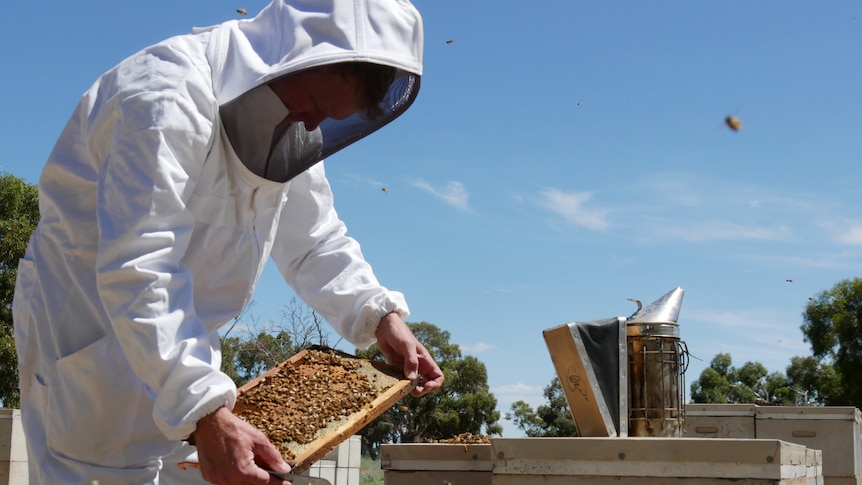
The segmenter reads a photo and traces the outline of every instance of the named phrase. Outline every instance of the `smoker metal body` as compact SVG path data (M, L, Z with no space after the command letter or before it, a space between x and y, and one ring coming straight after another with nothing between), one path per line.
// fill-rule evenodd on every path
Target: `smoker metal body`
M629 366L629 422L631 435L641 437L680 437L684 428L684 375L687 354L684 343L680 339L678 317L684 291L678 287L644 308L639 308L637 312L627 319L626 331Z
M631 435L642 437L680 437L684 426L684 413L683 402L685 355L683 344L680 340L678 327L669 325L629 325L627 327L627 344L629 363L629 422Z

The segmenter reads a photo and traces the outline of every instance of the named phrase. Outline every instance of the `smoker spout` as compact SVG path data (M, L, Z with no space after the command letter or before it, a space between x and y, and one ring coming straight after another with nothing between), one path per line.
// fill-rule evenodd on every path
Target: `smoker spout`
M681 287L677 287L660 298L642 309L639 304L639 309L627 319L627 323L637 325L650 323L667 324L677 324L684 291Z

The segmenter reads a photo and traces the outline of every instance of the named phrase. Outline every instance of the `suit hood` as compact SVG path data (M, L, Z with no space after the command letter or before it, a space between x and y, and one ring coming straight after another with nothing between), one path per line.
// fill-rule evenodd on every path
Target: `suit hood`
M310 68L342 62L359 61L391 66L396 69L397 74L380 106L383 115L371 121L358 112L345 120L326 119L311 133L296 124L288 128L284 139L293 141L272 144L279 147L265 162L266 167L275 166L277 176L270 176L268 169L263 173L253 168L261 166L262 160L251 160L238 153L244 164L257 174L278 182L286 182L316 163L385 126L406 111L417 96L422 72L423 28L420 14L408 0L275 0L253 18L228 22L213 28L207 54L212 68L214 94L220 107L277 78ZM253 113L249 113L241 120L230 121L235 128L239 122L249 129L271 133L275 126L260 126ZM228 126L229 135L238 131Z
M219 106L252 89L276 78L308 68L345 61L364 61L391 66L418 77L422 74L423 28L420 15L413 5L405 0L275 0L253 18L227 22L214 28L208 54L213 70L214 90Z

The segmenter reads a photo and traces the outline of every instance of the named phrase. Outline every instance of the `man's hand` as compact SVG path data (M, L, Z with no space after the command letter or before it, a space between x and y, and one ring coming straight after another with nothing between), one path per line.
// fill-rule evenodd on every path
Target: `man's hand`
M401 366L407 379L420 379L412 394L417 397L438 389L442 386L444 379L443 373L428 351L416 338L397 312L390 312L382 318L376 331L377 343L386 360L391 364Z
M198 421L194 439L198 452L201 474L206 481L219 485L252 484L284 485L288 482L270 475L267 470L290 472L290 466L284 462L280 453L269 441L263 433L234 415L227 407L222 407Z

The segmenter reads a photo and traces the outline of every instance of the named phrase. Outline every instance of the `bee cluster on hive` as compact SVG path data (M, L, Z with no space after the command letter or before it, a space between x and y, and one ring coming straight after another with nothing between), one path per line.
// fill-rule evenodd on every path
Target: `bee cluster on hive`
M287 365L263 379L255 386L238 395L234 413L264 433L279 450L287 461L294 460L296 445L305 445L320 437L329 427L346 420L354 413L373 402L380 393L380 385L374 376L361 372L363 360L324 350L309 350L305 358L291 365Z
M451 444L491 444L491 437L489 436L478 434L474 434L467 432L468 433L463 433L452 438L439 440L433 440L432 443Z

